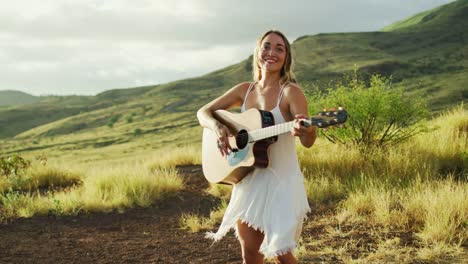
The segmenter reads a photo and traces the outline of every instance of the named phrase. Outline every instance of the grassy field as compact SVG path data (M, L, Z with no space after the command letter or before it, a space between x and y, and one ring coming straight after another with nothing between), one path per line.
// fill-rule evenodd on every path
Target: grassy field
M320 136L312 150L298 146L298 155L305 178L305 184L310 204L314 208L328 208L334 222L326 223L331 226L337 225L362 226L383 234L389 230L414 233L421 245L416 248L407 246L392 238L386 239L382 237L372 254L365 255L361 261L380 261L388 259L403 259L416 257L421 260L441 261L465 255L468 235L468 171L468 113L462 105L442 114L429 122L429 130L405 143L385 150L363 153L356 148L334 145ZM36 215L74 215L80 213L120 211L137 206L148 206L163 198L171 197L183 188L183 183L175 169L177 165L200 164L200 145L194 144L173 148L144 151L144 155L110 160L81 160L72 155L49 157L42 155L26 155L32 162L30 167L16 177L0 177L0 218L6 221L20 217L30 217ZM183 215L180 220L181 227L191 232L201 232L214 229L219 223L229 200L230 186L213 185L206 189L207 193L222 200L221 204L213 209L209 217L191 213ZM317 254L334 254L344 261L354 261L350 252L355 249L351 244L347 247L341 246L324 248L321 253L310 249L320 243L313 237L304 237L296 254L305 260ZM337 229L328 230L336 235Z
M430 131L419 135L408 142L387 150L364 154L357 149L332 144L320 137L313 149L297 148L310 204L314 208L332 208L334 221L327 224L358 226L365 225L370 230L380 230L382 236L374 252L358 260L352 258L353 246L343 247L325 247L321 252L305 250L320 242L314 237L304 237L297 253L301 258L306 259L318 254L334 254L342 261L355 263L390 262L407 262L415 258L421 261L453 261L467 255L468 223L468 113L462 106L450 112L446 112L430 122ZM192 232L214 229L219 223L226 206L226 202L213 210L208 218L195 214L184 215L181 220L182 227ZM421 246L417 248L408 247L396 238L385 239L385 233L391 230L415 233ZM208 192L228 202L230 187L211 187ZM340 230L328 230L333 234Z
M193 154L188 158L183 156L194 152L189 147L174 153L175 158L170 160L160 159L161 153L156 152L145 159L131 161L126 163L118 162L104 164L97 162L91 165L85 163L73 165L71 161L49 159L43 156L38 156L24 172L15 176L0 177L0 220L7 220L22 217L30 217L36 215L73 215L88 212L106 212L139 206L145 207L150 205L162 198L166 198L177 193L183 186L182 180L178 175L175 169L175 163L181 164L198 162L198 159L192 160Z

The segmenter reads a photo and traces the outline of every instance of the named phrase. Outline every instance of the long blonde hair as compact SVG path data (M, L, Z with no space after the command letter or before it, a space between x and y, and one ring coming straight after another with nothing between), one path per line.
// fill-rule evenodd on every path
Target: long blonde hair
M277 30L269 30L259 37L257 41L255 50L253 55L252 66L253 77L254 81L259 81L262 77L261 68L259 64L258 57L258 53L261 48L261 44L265 37L273 33L279 35L283 40L285 44L286 48L286 54L285 61L280 73L281 78L280 79L280 83L283 84L290 82L297 83L292 70L292 64L293 62L291 48L289 41L283 33Z

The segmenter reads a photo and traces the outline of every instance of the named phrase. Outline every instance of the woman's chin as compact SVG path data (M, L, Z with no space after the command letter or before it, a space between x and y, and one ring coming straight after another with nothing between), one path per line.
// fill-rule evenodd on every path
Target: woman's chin
M267 65L262 68L267 72L273 73L274 72L280 72L281 68L277 67L275 66L277 65Z

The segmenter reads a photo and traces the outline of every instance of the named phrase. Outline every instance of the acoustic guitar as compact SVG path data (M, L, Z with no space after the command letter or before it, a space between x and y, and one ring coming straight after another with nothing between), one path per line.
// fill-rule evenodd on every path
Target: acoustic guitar
M211 130L205 128L203 132L202 147L202 165L205 178L212 183L235 184L242 180L244 177L256 167L265 169L268 165L268 147L276 141L278 135L289 132L293 126L293 121L275 125L273 115L271 112L256 109L252 108L242 113L232 113L225 110L217 110L212 114L216 119L228 127L232 136L228 137L232 150L228 155L223 157L218 148L217 135ZM315 126L322 128L343 123L347 120L347 112L344 110L328 111L320 112L308 119L305 119L300 123L305 126Z

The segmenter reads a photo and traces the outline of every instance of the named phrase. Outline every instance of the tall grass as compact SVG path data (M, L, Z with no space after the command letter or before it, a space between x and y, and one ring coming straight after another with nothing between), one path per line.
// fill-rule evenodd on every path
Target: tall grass
M449 175L454 175L458 178L466 179L468 160L467 150L468 146L468 115L462 106L442 115L431 123L431 130L414 138L407 142L398 146L384 150L376 150L371 153L361 153L356 147L336 145L319 138L312 149L298 148L298 156L306 179L310 182L310 194L317 189L317 185L324 184L335 190L329 190L332 195L344 192L339 190L344 187L348 190L357 190L364 189L371 183L382 185L403 187L408 186L416 179L428 180L445 178ZM318 198L309 197L313 200Z
M227 200L221 200L221 204L217 207L211 211L209 217L205 217L195 213L186 213L181 216L180 220L180 224L181 228L185 229L191 232L197 232L201 231L212 230L216 225L220 223L222 219L227 208Z
M29 217L35 215L72 215L81 212L106 212L114 210L122 211L126 208L137 206L148 206L162 198L173 194L182 188L182 180L174 169L164 169L148 170L144 162L129 164L123 164L119 166L99 166L90 168L82 167L75 171L67 170L56 166L52 167L35 164L21 176L21 180L3 179L3 191L0 195L0 219L9 219L19 217Z
M176 171L172 169L163 169L150 171L142 166L124 166L126 167L108 168L104 171L99 169L95 169L84 179L81 195L84 209L88 211L108 211L116 208L119 209L135 206L147 206L164 196L177 191L182 187L182 181L178 176Z
M148 165L147 165L150 170L165 168L174 168L178 165L188 165L201 164L201 155L200 146L196 145L186 145L184 146L175 148L159 150L153 154Z
M329 201L339 202L336 216L339 222L355 223L359 222L404 230L413 230L424 246L416 253L421 260L439 260L455 252L460 252L457 248L468 240L468 179L467 175L468 155L468 112L461 107L448 111L430 122L430 128L428 132L419 135L404 144L383 150L378 150L371 153L360 153L357 148L334 145L319 139L314 147L309 150L299 147L298 153L304 174L309 200L314 203L321 203Z
M46 165L36 161L32 161L31 166L23 172L17 174L19 175L12 175L8 177L0 177L0 194L9 191L34 191L38 189L56 189L65 188L74 185L80 184L84 174L82 170L72 169L61 164Z

